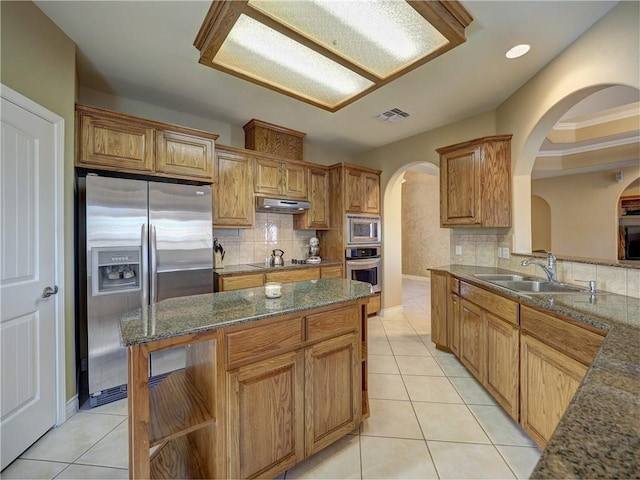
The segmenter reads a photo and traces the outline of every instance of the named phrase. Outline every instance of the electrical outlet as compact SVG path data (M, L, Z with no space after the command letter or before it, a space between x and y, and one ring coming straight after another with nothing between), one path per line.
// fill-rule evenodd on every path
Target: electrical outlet
M509 247L503 247L502 250L502 258L507 259L511 258L510 257L510 251Z
M501 247L497 247L497 256L498 258L502 258L502 249Z
M461 255L462 253L462 247L460 245L456 245L455 248L455 254L457 255Z

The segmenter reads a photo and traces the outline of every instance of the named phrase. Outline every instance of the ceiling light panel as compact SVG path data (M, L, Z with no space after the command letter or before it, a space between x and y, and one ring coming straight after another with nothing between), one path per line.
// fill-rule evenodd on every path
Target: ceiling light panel
M296 1L291 2L267 0L249 0L249 5L324 47L382 79L386 78L447 44L448 40L404 0L337 1L309 0L304 2Z
M245 15L240 15L233 28L223 43L214 59L213 63L265 83L279 85L282 89L308 99L316 101L331 108L372 86L373 82L356 74L352 71Z
M214 0L193 44L200 52L200 63L334 112L402 75L451 49L465 41L465 29L473 19L460 3L454 0L310 0L300 1L266 0Z

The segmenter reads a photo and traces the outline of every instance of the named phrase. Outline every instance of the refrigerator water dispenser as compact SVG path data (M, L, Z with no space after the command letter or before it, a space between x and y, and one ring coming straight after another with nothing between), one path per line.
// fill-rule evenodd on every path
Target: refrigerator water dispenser
M120 293L140 291L141 287L140 275L141 273L141 254L140 247L123 248L119 247L94 247L92 250L92 263L93 267L92 275L94 279L93 283L93 296Z

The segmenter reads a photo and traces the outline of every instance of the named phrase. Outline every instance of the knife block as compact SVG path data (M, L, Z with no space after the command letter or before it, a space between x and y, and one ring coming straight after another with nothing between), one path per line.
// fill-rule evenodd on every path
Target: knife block
M224 265L222 257L222 253L218 251L219 252L214 252L214 269L223 269Z

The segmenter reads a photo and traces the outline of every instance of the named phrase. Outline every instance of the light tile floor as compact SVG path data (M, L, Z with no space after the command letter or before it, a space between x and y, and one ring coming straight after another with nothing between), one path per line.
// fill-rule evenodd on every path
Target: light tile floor
M369 319L369 363L371 416L353 433L286 472L280 478L400 479L418 478L423 479L528 478L541 453L533 443L490 397L454 356L436 350L430 340L430 300L428 283L404 279L403 284L403 312ZM126 399L111 404L77 413L64 424L48 433L1 473L2 479L127 479L127 410Z

